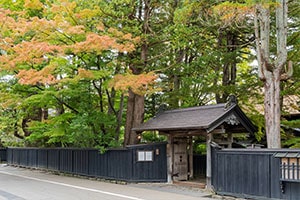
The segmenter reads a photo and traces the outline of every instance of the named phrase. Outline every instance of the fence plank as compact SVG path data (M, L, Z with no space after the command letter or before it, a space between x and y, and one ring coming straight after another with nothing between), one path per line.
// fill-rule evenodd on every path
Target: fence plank
M0 162L5 161L7 161L7 149L5 148L0 148Z
M60 149L59 154L60 157L59 162L59 170L62 172L69 173L73 173L73 150L71 149Z

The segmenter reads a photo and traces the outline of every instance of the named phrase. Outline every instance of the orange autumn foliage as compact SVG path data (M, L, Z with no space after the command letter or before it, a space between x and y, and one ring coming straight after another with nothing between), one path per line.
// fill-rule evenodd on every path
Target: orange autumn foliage
M31 41L29 42L25 41L13 46L9 46L3 49L7 50L8 54L1 55L0 58L2 64L5 69L7 70L10 68L15 70L18 64L23 64L28 63L26 64L33 65L40 64L47 60L47 55L55 54L57 55L62 50L61 47L55 45L51 45L46 42Z
M0 25L2 29L0 31L0 48L2 51L0 55L0 71L7 71L16 73L20 83L29 85L42 84L47 85L59 82L55 78L56 75L51 64L52 60L59 58L65 59L68 64L72 65L71 59L77 59L83 55L85 59L90 56L101 55L103 51L120 52L131 52L135 50L135 45L140 41L139 37L135 37L129 33L125 33L115 28L108 28L100 21L95 21L90 24L86 24L98 17L100 9L96 7L92 10L87 9L79 10L75 2L63 0L56 4L51 4L51 7L46 7L38 0L25 0L24 7L28 9L38 9L42 10L46 17L31 17L26 14L26 11L19 12L6 10L0 8ZM76 66L78 74L71 74L65 78L82 79L92 79L99 76L88 70L84 70L80 66ZM76 70L65 70L72 73L76 71ZM57 65L56 68L66 67ZM95 29L90 29L92 25Z
M110 83L111 86L117 88L115 89L123 91L125 92L129 90L127 89L131 89L134 93L141 95L147 94L148 93L152 93L156 90L154 86L155 86L155 82L157 79L157 75L152 72L148 73L144 73L139 75L129 74L122 74L116 75Z
M43 4L38 0L25 0L24 8L25 6L25 8L34 9L43 9Z
M106 35L101 35L94 33L90 33L86 35L86 40L81 42L78 42L72 45L70 45L70 47L74 53L86 52L87 53L95 53L100 54L102 51L107 50L116 50L120 52L131 52L135 50L135 46L133 42L129 41L131 40L135 41L139 39L134 38L134 40L129 34L125 35L121 35L121 37L130 42L124 42L120 43L117 38Z
M94 74L90 71L82 68L79 68L78 71L78 77L86 79L91 79L95 78Z
M19 78L19 82L20 84L29 85L49 85L53 84L57 82L55 78L51 73L53 69L49 68L43 68L42 70L38 71L33 69L27 70L20 70L18 74L17 73L17 78Z
M74 53L87 52L91 53L94 52L98 53L99 55L103 50L112 49L113 49L117 47L117 44L116 39L112 38L108 36L101 36L95 33L89 33L87 36L85 41L74 44L71 47Z
M252 6L245 4L233 3L229 2L225 2L215 6L213 10L216 15L220 17L220 20L224 23L223 26L229 26L233 23L238 23L244 21L247 16L248 15L253 13L253 6Z

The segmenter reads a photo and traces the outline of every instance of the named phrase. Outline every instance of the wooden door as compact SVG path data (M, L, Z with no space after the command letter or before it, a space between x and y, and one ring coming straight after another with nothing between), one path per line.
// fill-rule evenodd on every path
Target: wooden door
M173 145L174 151L173 160L174 158L173 165L173 180L188 180L188 163L187 144L187 137L173 138Z

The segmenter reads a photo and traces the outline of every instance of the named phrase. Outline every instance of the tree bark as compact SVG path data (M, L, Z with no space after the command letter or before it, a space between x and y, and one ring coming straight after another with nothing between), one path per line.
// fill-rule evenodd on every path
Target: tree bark
M138 134L134 131L132 131L132 128L137 126L143 122L144 116L144 96L139 95L134 93L133 91L129 89L129 93L127 105L126 119L126 123L124 141L124 146L128 145L137 144L139 141ZM138 12L138 18L143 20L142 31L146 37L150 32L150 28L149 21L151 11L150 4L150 0L140 0L140 6ZM148 50L148 42L145 38L141 46L141 51L140 56L141 66L130 66L132 73L137 75L142 73L143 69L147 66Z
M119 141L119 138L121 130L122 123L122 119L124 104L124 96L123 93L120 97L120 103L119 110L117 112L117 122L115 137L115 141Z
M259 66L259 77L264 83L264 88L265 126L268 148L281 148L280 121L281 114L280 97L280 83L283 75L291 76L292 66L289 64L287 73L284 72L284 65L286 65L287 59L287 50L286 46L287 40L287 0L278 0L276 10L276 19L277 51L274 53L276 58L272 60L270 52L270 9L268 5L258 4L256 8L255 21L254 20L257 52L257 58Z
M279 73L273 73L269 72L267 73L266 74L266 78L264 84L264 98L265 116L264 114L265 120L265 125L267 142L268 148L280 148L281 146L280 124L281 109L280 104L280 78Z
M219 36L218 39L218 48L221 48L220 49L225 47L223 57L222 59L224 64L222 66L223 70L222 77L222 86L226 87L231 85L235 85L236 81L236 77L237 69L236 71L237 64L236 53L238 49L238 41L237 32L233 31L220 30ZM224 91L216 93L216 99L217 103L223 103L227 102L227 99L230 94L230 93L226 91ZM218 84L218 81L216 81L215 84Z
M137 136L138 136L136 132L131 129L136 126L137 126L143 122L144 116L144 96L141 96L134 93L130 90L129 91L128 101L127 103L126 122L125 133L124 142L124 146L128 145L137 144L139 140Z

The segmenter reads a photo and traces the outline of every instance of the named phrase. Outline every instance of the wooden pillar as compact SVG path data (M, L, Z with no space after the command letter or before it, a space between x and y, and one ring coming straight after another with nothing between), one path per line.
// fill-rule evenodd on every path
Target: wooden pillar
M189 151L188 155L189 157L188 156L189 160L189 178L193 178L194 174L193 169L193 136L191 136L190 135L188 144L189 146Z
M228 148L232 148L233 140L233 134L232 133L228 133L227 136L228 144Z
M168 141L167 146L167 179L168 183L173 183L173 176L172 178L173 170L173 159L174 161L173 156L173 138L171 134L168 134L167 139L167 143Z
M212 162L211 147L211 143L213 139L213 133L208 133L207 138L206 153L207 157L207 161L206 178L206 189L212 189L212 184L211 180L212 176Z

